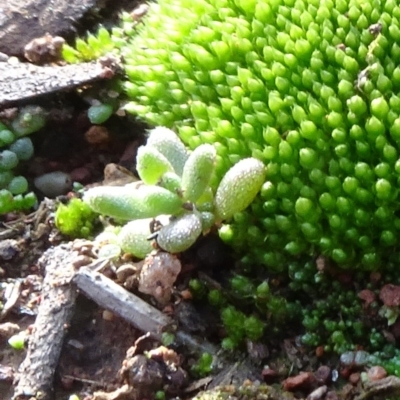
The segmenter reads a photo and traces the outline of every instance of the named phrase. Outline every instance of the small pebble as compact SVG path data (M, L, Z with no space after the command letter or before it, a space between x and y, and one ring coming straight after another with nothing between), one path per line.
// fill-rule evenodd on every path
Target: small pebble
M92 178L92 173L89 168L85 167L78 167L71 171L70 174L71 180L74 182L78 182L82 184L90 183L90 179Z
M105 310L102 312L102 316L103 320L110 321L112 321L114 319L114 315L111 311L107 310Z
M360 378L360 374L359 372L355 372L350 375L348 381L349 379L349 381L352 385L356 385L359 382Z
M24 48L24 55L27 60L35 64L46 64L58 61L62 59L62 48L65 42L65 41L62 37L56 36L54 37L47 32L43 37L36 38L29 42Z
M74 269L78 269L83 266L90 264L92 262L92 258L88 256L84 255L78 255L72 263Z
M20 329L19 325L10 322L7 322L0 324L0 337L9 338L15 334L16 333L20 331Z
M37 177L34 180L34 186L43 193L46 197L53 198L67 193L72 187L72 181L69 174L61 171L56 171L54 172L47 173Z
M73 243L72 247L74 251L78 251L80 255L94 256L94 254L92 250L93 248L93 242L89 240L85 239L76 239Z
M117 278L119 282L125 282L128 277L134 275L137 271L138 269L132 264L123 264L117 269L116 274Z
M324 354L324 346L318 346L315 351L317 357L319 358L323 356Z
M371 381L377 381L382 379L386 377L387 376L387 372L386 371L383 367L379 366L374 366L370 368L367 373L368 379Z
M173 286L181 269L181 263L177 257L168 253L159 251L159 252L153 254L149 254L146 258L140 274L138 290L142 293L148 294L154 296L161 305L165 305L170 299Z
M0 241L0 259L6 261L8 261L12 259L19 251L20 250L17 241L12 239L7 239Z
M319 384L324 384L328 383L331 379L331 370L328 366L324 365L320 366L314 374L314 375L316 379Z
M327 390L327 386L324 385L316 389L307 396L307 400L320 400L326 394Z
M282 382L282 386L284 390L289 391L295 391L309 388L315 383L315 379L312 373L310 372L302 372L296 376L290 377L286 379Z
M263 368L262 373L263 378L265 383L270 384L276 381L279 375L276 371L267 366Z
M180 293L181 296L183 300L191 300L193 298L192 294L190 290L186 289L187 290L182 290Z
M131 15L134 21L139 21L144 17L142 16L146 15L149 9L149 5L144 3L141 4L140 4L132 11Z
M104 145L109 143L110 141L110 135L108 131L105 127L96 125L93 125L84 135L87 142L92 145Z

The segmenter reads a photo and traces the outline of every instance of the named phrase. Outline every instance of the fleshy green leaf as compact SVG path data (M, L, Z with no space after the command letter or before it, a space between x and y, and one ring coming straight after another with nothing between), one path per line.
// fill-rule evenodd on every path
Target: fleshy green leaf
M223 178L216 192L214 203L216 213L218 217L225 220L231 218L234 214L243 210L252 202L259 191L265 179L265 167L262 162L254 158L247 158L240 161L229 170Z
M118 243L121 247L124 252L129 253L138 258L142 259L153 250L152 243L148 238L151 234L150 225L153 219L149 218L147 219L141 219L129 222L122 228L118 235Z
M171 164L165 156L159 152L156 148L149 146L141 146L138 150L136 162L137 162L136 166L138 174L145 183L149 185L153 185L159 182L160 178L167 172L172 172L173 168Z
M180 195L182 187L181 181L181 177L176 174L177 173L171 172L166 172L161 178L158 185L172 192L173 193Z
M187 200L192 202L196 202L208 187L212 174L213 175L216 156L216 150L212 145L204 144L195 149L190 155L184 166L182 177L182 187L184 200Z
M101 214L120 219L126 220L130 220L155 217L162 214L174 214L178 213L182 205L181 199L175 194L163 188L155 186L141 186L137 188L135 185L127 185L123 187L109 187L105 186L92 188L85 193L83 200L88 203L93 210Z
M147 145L155 148L166 157L173 167L175 171L178 175L182 175L183 169L186 161L188 157L187 151L184 145L176 134L171 130L167 128L163 127L158 127L153 129L150 133L148 138Z
M189 213L181 216L174 220L169 224L163 227L159 232L157 239L157 243L162 249L171 253L177 253L185 251L193 245L202 232L202 222L198 215L194 213Z

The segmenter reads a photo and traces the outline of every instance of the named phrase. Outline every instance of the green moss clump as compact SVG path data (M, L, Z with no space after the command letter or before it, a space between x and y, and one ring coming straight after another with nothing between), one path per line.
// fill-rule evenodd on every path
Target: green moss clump
M221 386L199 393L192 400L246 400L250 399L255 400L289 400L294 399L293 394L281 391L271 386L268 386L264 384L250 383L246 383L248 384L238 387L232 385L226 386Z
M66 205L61 203L58 206L55 215L55 223L58 230L65 235L75 238L87 238L91 236L93 232L94 224L96 217L96 215L88 205L79 198L72 198Z
M196 364L192 365L191 372L194 376L199 377L204 377L208 375L212 372L213 368L212 364L213 362L213 356L209 353L202 353L199 358Z
M87 36L86 40L81 39L77 39L74 48L68 45L64 45L62 51L62 55L65 60L70 63L75 63L83 61L91 61L107 53L112 53L118 50L118 43L122 44L121 40L118 41L118 38L122 38L124 33L120 28L116 28L111 35L105 27L100 27L98 30L96 35L90 34Z

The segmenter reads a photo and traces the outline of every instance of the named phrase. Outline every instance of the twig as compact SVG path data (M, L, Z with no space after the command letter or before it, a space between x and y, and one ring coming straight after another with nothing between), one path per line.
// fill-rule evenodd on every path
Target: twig
M174 320L169 317L147 303L140 298L129 292L105 276L86 267L82 267L74 276L73 281L77 286L81 292L101 306L124 319L141 331L147 333L148 331L153 339L160 340L162 332L166 330L166 328L174 326ZM184 345L197 353L205 351L216 355L217 348L210 343L203 339L198 338L181 330L178 330L174 332L178 344Z
M101 386L104 385L104 382L100 381L98 381L82 378L76 376L70 375L63 375L63 378L73 380L78 382L87 383L93 385Z
M19 381L15 389L13 400L32 399L48 400L52 398L53 392L53 378L58 362L62 346L74 309L77 292L74 286L70 284L74 272L73 261L78 253L72 251L72 244L57 246L46 251L39 261L40 265L45 266L46 274L43 284L41 300L32 334L30 338L26 357L19 369Z
M138 297L129 292L105 276L95 271L91 271L87 267L83 267L74 276L73 281L81 292L94 301L100 306L123 318L140 330L145 332L149 332L154 339L160 340L163 329L172 324L173 320Z

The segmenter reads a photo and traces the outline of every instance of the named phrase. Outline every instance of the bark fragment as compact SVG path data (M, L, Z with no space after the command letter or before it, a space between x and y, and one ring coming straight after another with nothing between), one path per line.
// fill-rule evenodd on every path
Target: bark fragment
M67 332L74 309L77 293L76 288L69 283L74 273L73 260L78 253L71 251L72 244L57 246L46 251L39 261L40 266L45 266L46 274L43 282L42 297L32 334L30 338L26 357L19 369L19 381L15 389L13 400L34 399L47 400L52 398L53 392L53 378L58 362L64 338Z
M31 99L35 97L73 88L98 80L111 77L114 73L110 68L96 62L92 62L60 66L37 66L32 64L15 62L11 59L5 62L0 62L0 108L12 106L17 102Z

